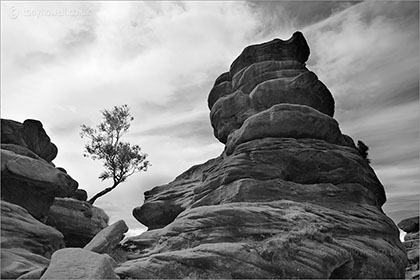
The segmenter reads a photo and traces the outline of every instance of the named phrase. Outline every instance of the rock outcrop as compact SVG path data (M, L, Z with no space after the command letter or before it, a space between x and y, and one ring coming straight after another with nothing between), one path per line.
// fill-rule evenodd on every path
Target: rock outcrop
M408 260L409 262L406 271L406 279L420 279L419 256L420 252L419 241L419 216L408 218L398 223L398 227L407 233L404 238L405 241L403 243L404 247L406 248Z
M49 259L54 251L64 247L63 235L55 229L42 223L34 218L23 208L17 205L2 201L1 202L1 279L8 279L16 278L24 274L37 269L43 269L47 267L49 263Z
M46 215L53 202L55 197L60 197L67 196L74 192L78 187L78 183L67 174L59 170L42 160L37 159L8 150L1 149L1 199L19 205L27 209L30 214L38 219L43 219ZM21 147L23 152L25 148Z
M203 164L192 167L169 184L156 187L146 192L144 205L134 209L133 214L140 222L149 227L149 231L125 241L123 247L130 251L129 259L115 270L121 278L381 278L403 278L407 260L404 248L399 240L397 227L383 212L381 207L386 200L384 189L368 162L358 152L352 139L341 132L334 116L334 101L330 92L314 73L304 66L309 54L309 48L302 34L297 31L288 42L277 39L267 43L247 47L231 66L229 71L218 77L209 95L210 118L216 138L227 145L222 155Z
M41 122L37 120L30 120L32 119L25 120L23 124L16 121L5 119L1 119L1 143L8 144L13 144L27 148L48 162L50 162L57 156L58 150L55 144L51 143L49 136L46 133Z
M82 247L89 243L93 237L103 229L107 227L108 225L109 218L103 210L97 207L93 206L87 202L69 198L56 198L48 213L46 224L58 229L64 236L66 247Z

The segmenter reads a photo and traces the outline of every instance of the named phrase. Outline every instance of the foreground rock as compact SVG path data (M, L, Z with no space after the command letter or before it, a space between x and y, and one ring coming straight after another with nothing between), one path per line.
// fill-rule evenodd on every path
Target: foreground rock
M403 242L404 247L406 248L408 260L409 262L406 271L406 279L419 279L420 275L419 260L419 255L420 251L419 244L419 216L403 219L398 225L401 229L407 233L404 238L405 242Z
M113 268L112 259L108 256L77 248L67 248L59 250L53 254L50 265L41 278L42 279L115 279L119 279L117 275L114 273Z
M227 146L221 156L191 168L167 185L159 186L145 193L145 203L134 209L133 214L139 221L149 227L149 231L124 241L123 248L130 252L129 259L115 270L121 278L322 278L403 278L407 260L397 227L380 209L386 200L384 189L367 160L359 153L350 137L341 133L338 123L333 119L334 101L329 91L304 64L310 52L302 33L296 33L289 41L274 40L270 42L247 47L231 66L230 71L221 75L216 81L208 100L211 121L215 136Z
M103 210L97 207L93 206L87 202L69 198L56 198L50 209L46 222L49 225L59 230L64 235L64 239L67 247L84 247L95 235L108 226L109 218Z
M102 254L106 253L109 254L119 243L124 237L124 233L128 231L128 228L126 224L122 219L105 228L98 233L83 249L87 250Z
M64 247L63 235L55 229L40 222L34 218L22 207L1 200L1 264L1 278L4 279L16 278L24 274L37 269L42 269L47 267L52 253L57 250Z
M20 154L15 152L25 153L24 148L14 151L1 149L1 182L2 188L1 195L1 199L21 206L28 210L31 215L40 220L44 218L53 202L55 197L66 196L72 193L77 189L78 183L67 174L55 168L43 160L36 159L36 158Z

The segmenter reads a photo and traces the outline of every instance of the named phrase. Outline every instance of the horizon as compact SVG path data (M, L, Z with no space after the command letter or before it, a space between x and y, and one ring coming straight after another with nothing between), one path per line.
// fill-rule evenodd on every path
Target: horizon
M27 119L39 119L52 141L58 148L58 154L54 162L57 167L63 167L91 197L110 185L97 179L102 170L102 163L83 157L83 148L86 140L79 137L80 125L96 126L101 120L101 110L124 104L129 106L134 119L125 139L142 147L152 165L147 171L132 176L110 193L98 199L95 205L105 210L111 223L123 218L129 227L131 235L147 229L130 214L135 207L142 205L144 192L156 186L166 184L194 165L202 163L221 154L225 146L213 136L206 99L216 78L225 71L246 46L278 38L286 40L298 29L304 34L311 51L307 65L331 91L336 104L334 117L338 122L343 133L368 145L371 165L385 189L388 200L382 208L395 222L419 214L419 3L415 1L376 2L328 1L321 4L315 1L250 2L208 2L2 2L2 35L1 52L2 60L1 117L21 122Z

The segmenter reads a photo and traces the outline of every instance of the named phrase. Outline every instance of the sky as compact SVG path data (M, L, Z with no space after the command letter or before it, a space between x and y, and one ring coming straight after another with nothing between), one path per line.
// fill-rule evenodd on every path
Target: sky
M141 146L152 164L148 171L135 174L109 194L97 200L96 204L108 213L111 223L123 218L130 228L131 235L142 231L146 228L132 217L132 209L143 204L143 191L169 182L193 165L202 163L221 154L224 147L213 135L207 105L207 96L216 78L223 73L246 46L271 40L275 38L288 39L297 29L303 32L311 51L307 65L330 90L335 99L336 111L335 116L343 133L349 135L356 141L360 139L370 147L369 154L374 169L385 188L388 200L384 207L385 212L396 222L419 213L419 1L368 1L364 2L334 1L257 1L121 2L7 2L1 1L1 117L22 122L28 118L41 120L47 133L60 150L54 164L63 168L92 196L111 184L107 181L101 182L98 177L102 169L101 162L82 157L86 139L80 139L80 124L94 126L101 121L101 110L124 104L129 105L134 120L125 139Z

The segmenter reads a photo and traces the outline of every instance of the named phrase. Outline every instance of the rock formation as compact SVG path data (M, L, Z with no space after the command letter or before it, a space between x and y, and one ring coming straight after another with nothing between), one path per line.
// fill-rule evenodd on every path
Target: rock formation
M93 206L87 202L69 198L56 198L48 213L48 217L46 221L46 224L58 229L64 236L66 247L82 247L89 243L93 237L103 229L108 226L109 217L107 215L103 210L97 207Z
M125 223L121 221L115 226L89 243L100 231L108 226L108 217L102 209L93 206L82 200L86 200L86 191L77 189L78 183L61 167L56 168L51 161L57 155L57 149L43 129L39 121L27 120L22 124L18 122L1 119L1 127L1 228L1 279L35 279L53 277L64 278L73 277L79 273L84 277L92 279L96 278L117 277L113 271L114 263L109 256L95 253L88 250L74 251L70 255L79 266L80 270L68 268L68 272L62 271L61 277L57 274L63 259L59 258L50 264L50 257L66 246L75 246L84 247L87 243L91 244L92 250L111 252L123 236ZM68 257L67 264L72 262ZM65 263L60 267L65 268ZM66 197L74 197L78 200Z
M409 260L408 266L406 270L406 279L420 279L419 256L420 252L419 243L419 216L405 219L398 223L398 227L407 233L404 238L405 242L403 244L407 251L408 262Z
M70 195L78 188L78 183L70 177L67 173L60 169L55 167L51 162L57 155L57 147L53 144L43 128L42 123L36 120L25 120L23 124L12 120L1 119L1 199L21 206L28 210L31 215L40 220L45 219L49 209L53 202L55 197L65 197Z
M218 157L191 168L166 185L156 187L146 192L144 205L134 209L133 214L140 222L149 227L148 231L139 236L127 239L122 246L130 251L129 260L115 270L121 278L393 278L403 278L407 260L396 225L380 209L386 199L384 189L368 162L359 154L352 139L341 132L334 115L334 100L328 89L305 65L309 55L309 48L302 34L297 31L289 41L277 40L247 47L232 64L229 71L219 76L209 94L210 117L216 138L227 145L224 152Z
M43 269L47 267L49 263L49 259L54 251L64 247L63 235L55 229L40 222L33 217L23 208L17 205L2 201L1 203L1 279L9 279L16 278L23 274L39 268Z

